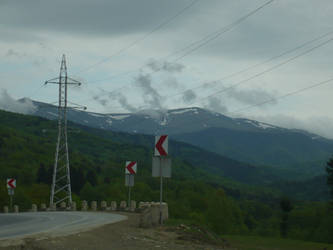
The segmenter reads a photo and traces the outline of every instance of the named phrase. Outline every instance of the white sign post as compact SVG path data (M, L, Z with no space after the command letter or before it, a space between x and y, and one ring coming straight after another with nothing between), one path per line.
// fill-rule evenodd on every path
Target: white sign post
M163 177L167 177L170 178L171 176L171 160L168 156L168 135L160 135L162 136L157 136L155 137L155 141L154 156L152 162L152 176L155 177L160 177L160 222L161 226L163 224L162 217L162 212L163 190Z
M135 186L134 185L134 176L137 172L137 162L133 161L126 161L125 168L125 186L128 186L128 207L130 207L131 195L131 187Z
M13 201L14 190L16 187L16 180L12 178L8 178L7 181L8 194L10 197L10 211L12 211L12 207Z

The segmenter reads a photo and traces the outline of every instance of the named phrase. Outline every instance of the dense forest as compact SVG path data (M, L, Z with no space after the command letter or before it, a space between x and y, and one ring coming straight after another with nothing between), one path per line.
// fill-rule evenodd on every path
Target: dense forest
M333 208L323 194L317 191L321 190L328 191L325 178L318 178L308 183L287 182L249 165L243 165L230 159L221 168L212 162L204 160L199 157L214 157L205 151L183 143L172 142L173 178L165 180L165 200L169 205L171 220L201 225L210 229L219 234L235 234L269 236L333 243ZM127 200L127 190L124 184L124 165L126 160L138 160L138 173L135 177L135 185L132 192L132 198L137 201L157 201L159 196L159 179L151 177L151 163L153 138L149 136L109 132L86 128L70 123L69 132L70 158L73 197L78 203L82 200L113 201ZM57 129L57 123L40 118L4 112L0 112L0 207L7 205L9 201L5 181L7 177L17 178L17 187L13 201L23 209L29 209L32 203L48 203ZM316 196L325 197L320 200L303 198L311 192ZM246 173L236 175L235 171ZM253 176L260 176L261 181ZM331 186L333 179L328 179ZM246 179L247 174L251 180ZM309 184L307 192L304 191Z

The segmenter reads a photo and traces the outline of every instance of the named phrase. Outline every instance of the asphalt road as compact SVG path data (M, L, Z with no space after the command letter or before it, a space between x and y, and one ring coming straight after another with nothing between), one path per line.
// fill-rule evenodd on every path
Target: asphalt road
M33 213L29 212L30 213L6 214L0 214L0 240L6 239L21 238L29 235L40 234L45 234L56 236L66 235L74 233L88 230L95 227L116 222L127 219L126 216L116 214L100 212L37 212Z

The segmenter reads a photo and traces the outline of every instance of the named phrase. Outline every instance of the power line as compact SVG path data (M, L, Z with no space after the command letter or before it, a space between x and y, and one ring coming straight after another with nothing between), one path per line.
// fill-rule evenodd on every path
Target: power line
M26 97L32 99L32 97L34 97L44 86L45 88L45 84L44 83L41 85L32 92L31 95L30 95Z
M231 30L236 26L247 19L248 18L256 13L266 6L272 3L275 0L270 0L261 5L255 9L251 11L245 15L239 18L235 21L230 24L225 26L197 41L192 43L189 45L180 50L170 54L165 58L167 58L173 55L189 48L195 45L196 44L198 44L197 48L201 47L225 33ZM142 66L136 70L130 71L129 71L111 76L103 79L93 81L89 81L92 83L93 82L99 82L117 77L121 75L126 75L141 70L146 66ZM130 85L134 83L129 83L124 86L123 86L112 91L109 93L113 93L125 88L127 86L126 85ZM190 8L193 5L198 1L193 1L186 9ZM156 71L152 73L155 73L159 71ZM178 59L174 61L174 62L178 60ZM185 54L188 55L189 53Z
M202 43L198 42L199 44L193 48L186 52L181 56L174 60L175 62L180 60L188 55L192 53L214 40L221 36L221 35L230 31L235 27L244 21L248 18L256 13L265 7L273 2L275 0L271 0L261 5L247 14L241 17L235 21L230 24L207 36L203 39L202 38ZM195 44L193 42L191 46Z
M98 62L92 65L77 72L76 73L76 74L84 72L89 70L96 66L106 62L107 61L116 56L128 50L133 47L140 42L144 41L149 36L168 24L181 15L186 11L196 4L199 0L195 0L190 3L190 4L186 6L174 15L165 21L158 25L150 31L139 38L130 43L126 46L122 48L110 56L105 58Z
M218 91L216 91L212 94L195 100L188 105L191 105L200 101L222 93L256 78L272 71L286 64L319 48L327 44L333 40L333 38L324 41L302 52L267 69L240 81L228 87ZM290 53L291 53L309 44L319 40L333 33L333 31L324 34L311 40L304 43L292 49L286 51L276 56L274 56L262 62L249 67L245 69L241 70L219 79L214 81L208 82L208 83L221 81L222 79L226 79L246 71L249 69L259 66ZM172 95L166 96L168 98L172 97L177 96L190 90L200 88L195 86L195 88L191 88L176 94ZM127 88L124 86L113 90L108 94L114 93L122 89ZM208 84L205 83L201 85Z
M292 91L280 96L261 102L251 105L228 112L228 114L236 113L242 111L250 109L256 107L264 105L271 102L291 96L295 95L300 93L314 88L319 87L323 85L333 81L333 78L329 78L329 79L314 84L309 86ZM198 121L197 116L192 116L192 117L184 121L183 124L189 124ZM214 117L213 118L207 119L205 119L205 122L211 121L219 119L220 118ZM177 123L177 126L182 125L182 123Z
M303 88L292 91L278 97L274 98L258 103L251 105L229 112L227 113L229 114L236 113L245 110L264 105L268 103L294 95L298 94L300 93L314 88L319 87L330 82L333 82L333 77L328 79ZM177 122L177 126L189 124L196 122L199 120L197 116L192 116L182 122L178 123ZM205 122L213 121L218 119L220 118L213 116L215 117L213 117L209 119L205 118ZM132 127L139 125L146 121L146 119L143 119L143 120L134 124L132 124ZM126 126L127 129L131 128L131 124Z
M308 90L311 89L315 88L333 81L333 78L330 78L330 79L323 81L320 82L303 88L290 92L275 98L272 98L268 100L252 105L245 107L229 112L230 113L236 113L245 110L252 109L250 108L261 106L268 103L294 95Z
M186 53L179 57L175 60L172 60L172 62L176 62L181 59L200 48L207 44L211 41L216 39L222 35L230 31L236 26L244 21L248 18L256 13L265 7L270 4L276 0L271 0L267 2L266 2L255 9L251 11L245 15L239 18L235 21L215 31L196 41L191 43L183 48L173 52L166 56L159 59L160 60L166 60L166 59L178 54L189 49L193 47L190 51L184 52ZM125 75L142 70L145 66L145 64L137 69L118 74L102 79L93 81L91 82L98 82L114 78L121 75ZM154 71L153 74L158 72L159 71Z
M191 103L190 104L190 105L209 98L216 95L227 91L246 82L251 80L264 74L272 71L277 68L290 62L300 57L313 51L314 50L319 48L327 44L333 40L333 38L324 41L320 43L315 46L308 49L296 55L269 68L250 77L234 84L229 87L223 89L205 97L198 99ZM289 93L282 97L279 98L281 98L300 92L304 91L311 88L321 85L332 80L333 79L329 79L329 80L323 82L312 86ZM257 105L262 105L261 103ZM271 102L272 100L268 101Z
M259 66L261 66L274 60L296 51L312 43L320 40L323 38L333 34L333 31L331 31L314 38L314 39L305 42L291 49L285 51L277 55L271 57L263 61L245 68L241 70L237 71L225 76L215 80L202 82L197 86L193 88L189 88L178 93L172 96L180 95L185 93L186 91L193 90L201 88L210 84L214 84L220 82L220 81L228 79L246 72Z
M190 105L202 100L207 99L218 94L225 92L235 87L243 84L258 77L270 72L277 68L278 68L286 64L319 48L327 44L333 40L333 38L324 41L294 56L275 65L250 77L242 80L228 87L213 93L207 96L196 100L191 103L189 103ZM216 80L204 83L199 86L191 88L176 94L167 96L164 96L168 98L177 96L186 92L187 91L197 89L207 84L214 83L230 78L247 71L250 69L263 65L273 60L281 57L287 54L289 54L314 42L320 40L325 37L329 35L333 34L333 30L322 35L317 37L291 49L284 52L276 56L274 56L260 63L256 64L244 69L231 74ZM127 85L121 87L111 91L108 93L114 93L127 87Z
M222 93L227 91L231 89L247 82L256 78L272 71L290 62L319 48L327 44L332 41L333 41L333 38L331 38L309 49L290 58L265 70L254 75L250 77L240 81L226 88L224 88L205 97L199 99L199 100L195 101L192 103L191 104L198 102L197 101L210 98L211 97Z

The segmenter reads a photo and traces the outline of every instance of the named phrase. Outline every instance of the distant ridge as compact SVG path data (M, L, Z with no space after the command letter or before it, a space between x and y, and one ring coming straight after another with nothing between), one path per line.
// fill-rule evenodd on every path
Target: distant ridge
M68 110L68 119L73 122L94 128L138 134L168 134L174 139L192 144L213 152L238 160L257 165L270 166L288 169L296 169L303 175L310 176L324 174L324 164L329 157L333 154L333 141L303 130L282 128L271 124L243 118L232 118L219 113L196 107L167 110L145 110L135 113L101 114L92 112L73 110ZM57 118L57 111L56 106L34 101L33 103L37 108L33 114L39 116L52 120Z

